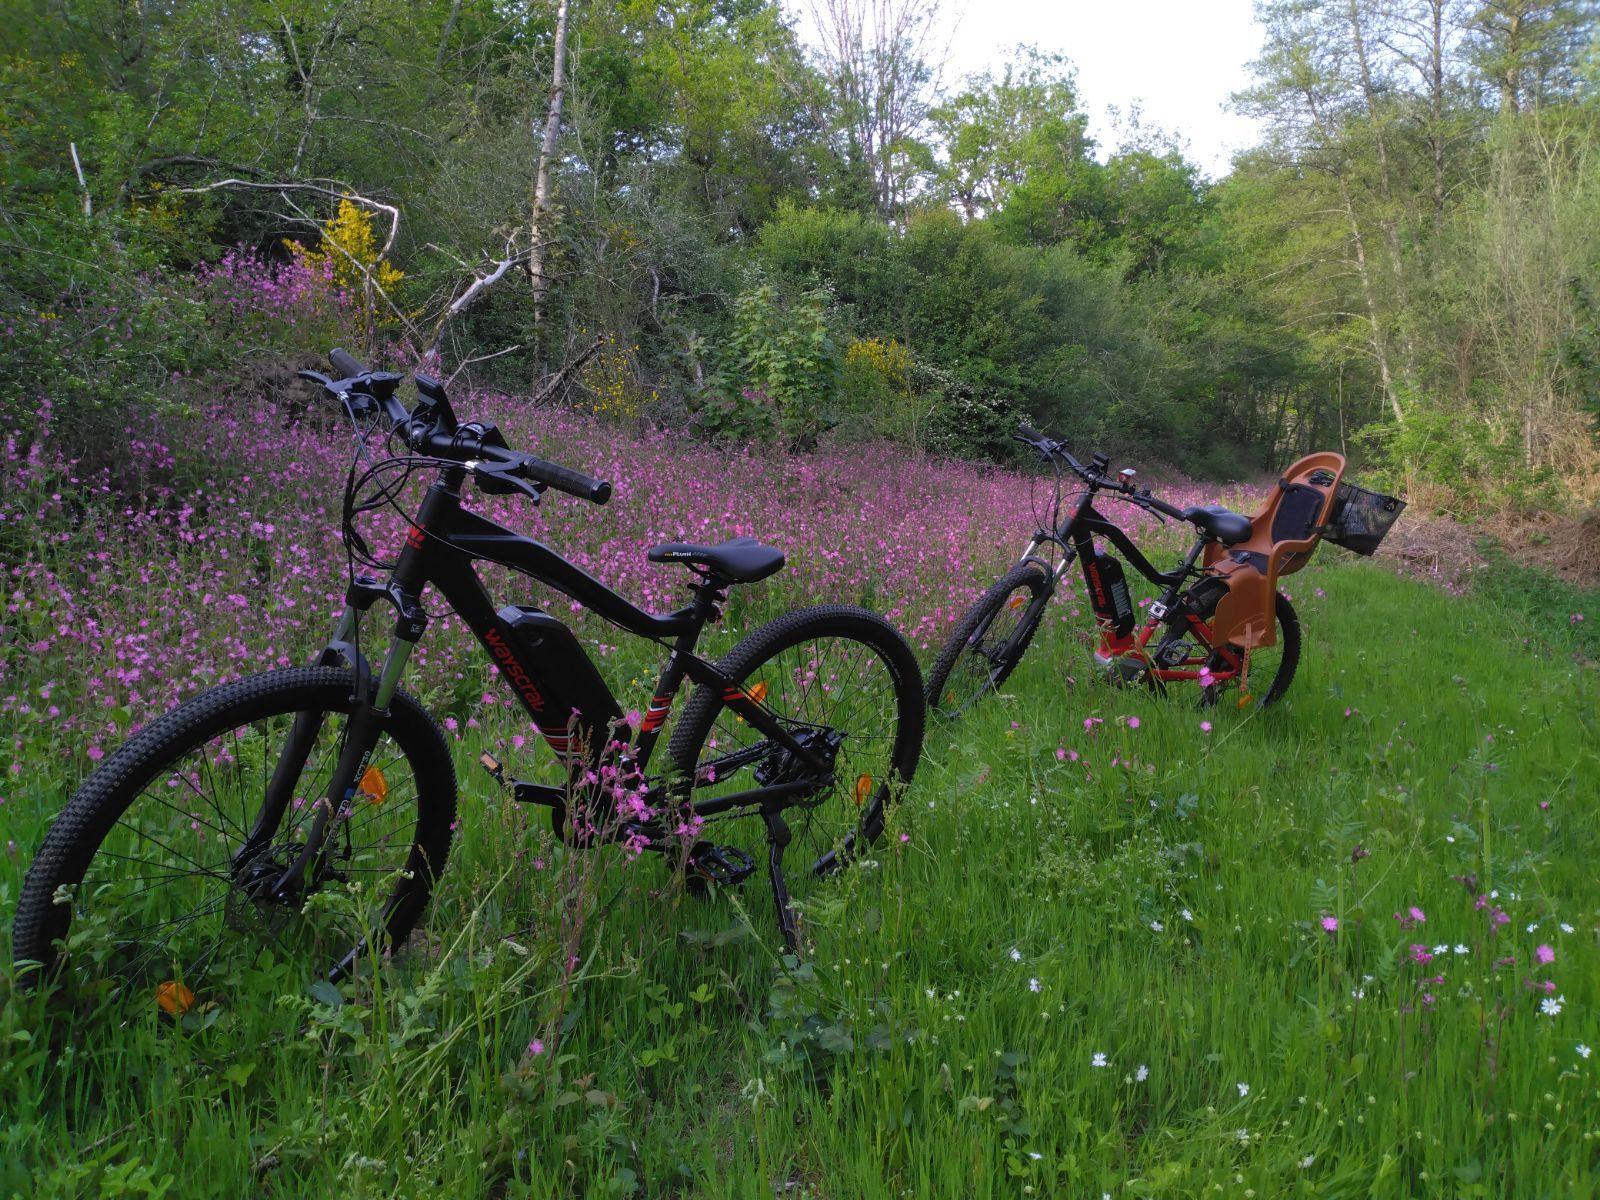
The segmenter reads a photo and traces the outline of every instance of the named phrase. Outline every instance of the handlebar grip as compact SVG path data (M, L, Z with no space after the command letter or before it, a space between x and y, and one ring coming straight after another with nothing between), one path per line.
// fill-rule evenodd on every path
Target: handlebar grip
M1019 425L1019 433L1026 439L1032 442L1041 442L1046 440L1043 434L1026 424Z
M603 506L613 494L611 483L530 455L524 455L523 471L532 478L566 493Z
M340 348L335 348L329 352L329 360L334 369L339 372L342 378L352 378L368 373L368 369L346 351Z

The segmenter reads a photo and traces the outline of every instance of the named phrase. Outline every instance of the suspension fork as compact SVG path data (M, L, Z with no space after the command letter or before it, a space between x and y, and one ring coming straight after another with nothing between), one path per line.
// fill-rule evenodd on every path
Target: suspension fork
M325 794L318 799L316 812L303 849L272 887L274 896L294 895L307 878L315 879L326 859L326 839L336 817L346 817L357 787L368 768L391 703L416 642L397 634L391 643L375 693L370 700L358 696L339 757ZM309 743L296 749L302 764L311 747ZM314 714L318 727L321 723L321 714Z
M261 806L251 830L230 863L236 870L250 861L269 844L278 829L323 723L324 715L321 711L298 713L279 755L272 776L265 789ZM367 689L367 665L353 643L359 624L359 612L354 605L348 603L329 643L317 658L316 665L331 666L344 659L352 665L353 691L358 703Z
M1033 562L1043 569L1046 579L1048 594L1053 593L1061 578L1076 556L1076 552L1072 545L1049 533L1039 532L1031 538L1019 559L1019 563ZM1038 552L1047 545L1055 547L1062 551L1059 563L1053 563Z
M348 604L329 643L317 660L319 665L336 665L341 659L351 663L353 712L326 792L315 800L315 813L302 851L272 884L272 895L283 898L295 894L305 879L314 877L325 857L325 843L334 817L345 810L368 766L405 668L428 620L413 598L388 591L400 614L375 690L365 661L353 642L362 610L384 590L368 586ZM322 710L298 713L280 753L253 828L231 862L236 870L255 858L277 834L327 716Z

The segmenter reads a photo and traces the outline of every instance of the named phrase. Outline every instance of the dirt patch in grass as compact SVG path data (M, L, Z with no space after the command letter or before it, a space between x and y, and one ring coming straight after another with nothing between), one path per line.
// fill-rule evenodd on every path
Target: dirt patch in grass
M1575 515L1545 515L1505 522L1491 530L1513 558L1536 565L1579 587L1600 589L1600 508L1590 508Z
M1464 587L1472 576L1490 565L1481 547L1484 539L1489 538L1514 562L1535 567L1581 589L1600 589L1600 507L1570 515L1545 514L1530 516L1492 518L1480 524L1463 524L1445 516L1429 516L1410 510L1404 513L1377 552L1376 559L1409 576L1431 581L1454 591Z
M1473 574L1487 568L1488 562L1479 551L1478 542L1485 535L1483 530L1463 525L1446 517L1431 517L1408 511L1403 514L1380 546L1375 557L1403 574L1435 583L1454 593L1464 589Z

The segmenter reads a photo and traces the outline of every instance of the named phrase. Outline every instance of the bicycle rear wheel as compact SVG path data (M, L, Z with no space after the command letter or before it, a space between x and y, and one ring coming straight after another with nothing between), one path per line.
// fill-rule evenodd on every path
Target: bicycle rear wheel
M455 811L455 776L448 749L432 719L408 695L397 693L358 787L329 824L325 852L312 877L280 897L269 894L298 853L326 793L353 706L348 670L316 667L276 671L224 684L193 698L143 729L94 771L55 820L26 876L14 922L13 953L18 962L39 964L30 981L71 975L135 997L146 996L170 1014L185 1012L205 989L247 965L270 943L287 956L313 956L333 978L352 971L365 953L397 946L412 931L448 854ZM369 887L307 906L309 896L359 882ZM269 793L285 797L276 818L263 800Z
M921 680L915 657L897 632L874 613L846 606L823 606L792 612L753 632L727 655L718 667L763 703L797 739L819 744L837 734L832 783L784 812L793 836L785 869L802 897L806 881L830 874L881 836L888 807L914 775L924 734ZM689 701L668 745L669 760L681 775L707 781L693 791L695 804L762 785L763 773L782 769L783 751L724 706L721 691L701 685ZM753 810L737 810L733 815L754 816Z
M984 696L998 689L1014 670L1036 633L1052 591L1042 569L1033 563L1021 563L996 582L962 618L929 673L926 695L929 708L951 718L961 715Z
M1229 696L1240 709L1256 704L1263 708L1269 707L1281 700L1293 681L1301 651L1300 623L1291 602L1279 592L1275 598L1275 617L1277 625L1277 637L1275 645L1244 651L1244 676L1202 687L1201 705L1207 707L1219 706ZM1214 654L1209 664L1215 670L1225 660Z

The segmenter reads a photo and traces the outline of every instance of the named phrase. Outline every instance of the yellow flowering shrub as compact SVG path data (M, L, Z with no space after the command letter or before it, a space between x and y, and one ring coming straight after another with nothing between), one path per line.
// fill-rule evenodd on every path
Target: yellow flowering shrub
M843 389L846 405L859 431L920 446L924 440L927 417L926 404L913 394L912 375L914 360L909 347L893 338L874 337L852 341L845 352Z
M373 226L373 213L342 197L335 215L324 223L318 245L310 249L297 240L286 239L285 244L298 264L308 268L315 277L327 280L334 286L356 296L363 295L365 279L369 274L379 288L392 296L395 288L404 278L404 273L379 256L379 246ZM378 316L374 322L380 326L385 320Z
M909 349L895 338L885 339L874 338L853 340L847 348L845 358L846 371L853 374L873 376L892 392L903 394L907 391L911 357Z
M656 389L646 389L637 378L631 355L638 347L623 347L614 334L607 333L600 336L601 345L579 371L579 381L585 395L575 403L579 409L608 419L629 420L637 416L645 407L659 399Z

